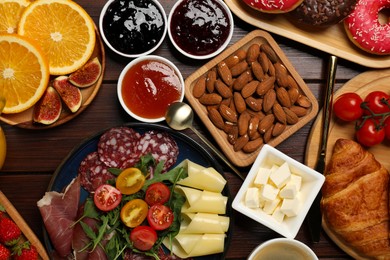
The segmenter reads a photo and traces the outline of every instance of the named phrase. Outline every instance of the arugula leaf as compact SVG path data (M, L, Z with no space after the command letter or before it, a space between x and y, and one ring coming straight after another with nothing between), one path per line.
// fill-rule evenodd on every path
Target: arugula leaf
M188 173L184 168L180 167L176 167L165 173L160 173L162 172L155 171L153 178L151 179L146 180L142 190L145 191L151 184L159 182L169 182L172 184L174 184L181 179L188 177Z

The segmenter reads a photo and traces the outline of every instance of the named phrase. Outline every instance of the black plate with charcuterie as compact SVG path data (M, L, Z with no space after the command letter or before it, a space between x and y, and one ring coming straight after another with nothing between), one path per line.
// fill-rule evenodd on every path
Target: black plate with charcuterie
M163 172L174 168L183 161L187 159L204 167L212 167L223 176L223 172L221 167L208 151L203 148L200 144L183 133L175 131L165 126L156 124L132 123L127 124L103 130L84 141L67 156L55 172L48 187L47 193L57 193L63 195L67 187L70 190L77 176L80 181L77 181L79 188L79 207L85 202L90 195L88 191L96 188L96 182L104 182L108 180L111 173L106 169L119 168L125 168L130 167L136 163L138 157L146 153L152 154L156 161L161 160L165 161ZM229 245L232 234L232 218L231 197L226 183L221 193L223 196L227 197L226 214L223 214L231 219L229 225L224 241L223 252L209 255L192 257L194 259L224 259L226 253ZM43 233L45 245L49 254L55 255L58 251L49 234L50 232L45 223ZM117 147L128 145L137 141L138 152L133 152L131 156L122 152L118 152ZM94 176L99 172L104 172L97 178L87 181L82 177L83 168L88 166L89 172L83 175ZM62 217L58 215L58 228L61 226ZM170 254L166 247L162 246L168 258ZM99 162L94 164L94 157L99 156ZM46 218L40 206L40 208L44 223ZM50 214L56 214L50 205ZM59 210L62 212L66 211L66 206ZM75 230L71 235L75 238ZM73 218L72 223L79 218ZM55 203L55 199L51 199L52 203ZM43 199L38 204L42 203Z

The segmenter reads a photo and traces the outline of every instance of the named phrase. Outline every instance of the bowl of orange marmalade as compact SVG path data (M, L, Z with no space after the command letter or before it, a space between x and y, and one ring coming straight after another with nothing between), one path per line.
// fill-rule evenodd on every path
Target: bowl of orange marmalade
M151 123L160 122L165 120L165 115L169 105L175 102L183 101L184 97L184 80L180 71L172 62L165 58L154 55L147 55L135 59L128 63L119 76L117 88L117 93L119 101L122 107L130 116L139 121Z

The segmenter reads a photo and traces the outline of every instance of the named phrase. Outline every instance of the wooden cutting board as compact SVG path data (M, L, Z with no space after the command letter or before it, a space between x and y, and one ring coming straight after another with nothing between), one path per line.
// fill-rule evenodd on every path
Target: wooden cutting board
M350 92L356 92L364 98L369 92L376 90L384 91L390 94L390 69L384 70L377 70L365 72L355 77L349 81L336 92L334 96L334 100L343 93ZM354 123L344 123L339 120L337 121L333 115L330 125L326 156L326 163L328 162L336 140L342 138L354 139ZM312 127L308 140L305 157L305 164L314 169L319 151L319 144L321 136L322 110L321 110ZM374 154L376 159L379 161L390 171L390 162L389 158L390 148L390 142L385 143L367 149ZM369 259L360 255L355 251L346 243L338 238L328 227L324 220L322 224L324 230L331 239L344 251L355 259Z

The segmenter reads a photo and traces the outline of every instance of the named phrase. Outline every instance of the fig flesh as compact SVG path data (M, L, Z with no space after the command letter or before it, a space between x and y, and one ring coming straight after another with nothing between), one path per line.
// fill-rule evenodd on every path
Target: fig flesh
M82 96L81 92L79 88L70 83L67 76L59 76L53 80L53 86L60 96L62 100L69 109L70 111L74 113L78 111L78 110L81 106L82 100Z
M45 92L38 102L35 104L33 114L33 121L39 123L46 125L52 124L58 120L61 114L62 108L62 102L60 97L57 91L52 87L48 86Z
M82 67L76 71L69 75L69 81L74 85L80 88L85 88L90 86L96 83L100 76L102 72L102 66L97 57L95 57L95 58L88 62Z

